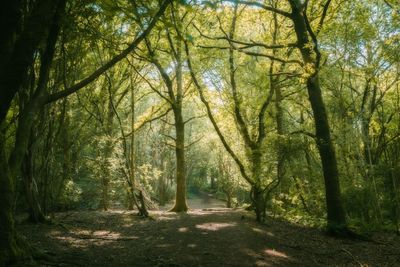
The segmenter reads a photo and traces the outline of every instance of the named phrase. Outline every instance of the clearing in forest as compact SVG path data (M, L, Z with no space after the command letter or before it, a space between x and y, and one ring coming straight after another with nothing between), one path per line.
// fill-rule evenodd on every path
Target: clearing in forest
M187 214L180 214L163 211L151 211L152 219L143 219L137 216L135 211L112 210L107 212L95 211L79 211L57 214L56 217L63 225L39 225L21 224L20 229L29 239L35 247L45 251L51 257L40 261L41 266L400 266L400 238L380 234L376 242L366 242L336 239L327 236L320 230L300 226L276 219L268 218L267 223L263 225L256 223L252 214L240 209L236 210L223 208L224 203L205 194L200 198L188 200L192 208Z

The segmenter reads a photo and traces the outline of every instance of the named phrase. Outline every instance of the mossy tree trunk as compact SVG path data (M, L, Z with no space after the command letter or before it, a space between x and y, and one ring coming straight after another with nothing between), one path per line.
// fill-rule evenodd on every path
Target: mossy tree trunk
M171 1L164 1L148 26L128 47L94 72L85 79L65 90L51 95L46 95L46 88L51 64L60 27L61 18L65 9L66 0L44 0L31 2L18 0L5 0L0 3L0 24L2 35L0 46L0 118L1 136L0 140L1 158L0 166L1 170L0 177L1 194L0 213L0 265L6 264L24 254L25 249L16 233L13 218L14 185L16 175L20 171L22 160L26 150L28 138L26 134L29 130L37 113L43 105L67 96L77 91L93 81L135 49L152 29ZM44 53L40 53L41 59L39 78L32 100L19 115L18 122L18 127L15 145L11 150L11 155L8 159L6 147L5 131L6 117L11 105L12 100L19 90L24 90L23 84L28 72L28 68L32 65L34 56L46 41L47 37L47 43Z
M22 171L23 181L25 192L25 196L28 205L29 221L36 223L46 223L46 218L44 213L43 213L41 205L40 206L38 187L34 177L34 169L32 141L33 136L31 132L30 140L27 151L24 157L22 165Z
M2 128L0 134L0 266L2 266L25 258L29 258L29 251L27 246L18 235L15 227L13 209L13 205L15 194L15 181L12 176L8 165L5 143L5 134Z
M0 123L1 127L0 140L1 168L0 183L0 264L6 264L10 262L19 260L29 255L28 247L17 234L14 224L13 215L13 203L15 195L15 177L20 171L22 161L25 154L29 138L30 129L34 116L39 109L41 96L48 79L49 68L54 52L54 48L59 30L59 18L65 6L65 1L52 1L48 0L35 3L22 26L22 10L24 10L25 1L10 1L2 2L2 12L10 12L10 14L2 14L1 27L5 28L10 27L6 34L6 40L0 48L0 54L5 57L0 58L0 82L1 86L0 95ZM21 88L33 59L33 54L38 48L39 44L48 35L47 46L41 61L40 77L38 81L38 87L33 97L37 100L29 104L20 114L15 145L12 149L10 160L7 156L4 126L6 122L6 115L10 107L12 99ZM2 18L12 18L10 22Z

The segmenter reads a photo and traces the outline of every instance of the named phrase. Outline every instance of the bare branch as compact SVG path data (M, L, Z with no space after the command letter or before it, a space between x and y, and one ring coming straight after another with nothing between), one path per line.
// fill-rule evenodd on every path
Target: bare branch
M161 119L162 122L170 126L175 126L175 124L173 123L168 122L167 120Z
M246 145L251 148L255 148L255 143L252 139L247 125L241 109L241 102L238 95L236 79L236 70L233 46L229 47L229 74L230 84L234 106L234 112L236 121L239 127L239 131ZM236 5L230 28L229 34L229 38L233 39L236 30L237 12L237 5Z
M173 137L169 135L162 133L160 134L168 138L174 140L172 141L176 142L176 138Z
M202 140L204 137L205 136L201 136L201 137L192 142L185 146L185 148L188 148Z
M173 144L171 144L167 142L162 141L160 142L172 148L176 149L176 146Z
M323 9L323 11L319 22L316 30L316 35L318 35L322 28L324 21L326 17L329 6L331 2L331 0L327 0L327 1L324 6Z
M149 86L152 90L153 91L163 99L169 103L172 104L171 100L163 95L160 91L153 86L152 83L133 66L132 66L136 72Z
M203 118L207 116L208 115L205 114L201 115L192 117L185 121L184 120L184 124L185 124L195 119Z
M238 50L241 52L245 53L245 54L257 57L262 57L269 58L271 60L277 61L283 63L291 63L300 64L298 65L303 66L303 63L301 61L297 60L285 60L271 55L260 53Z
M232 0L222 0L222 2L228 2L246 5L249 6L259 7L267 11L273 12L288 18L291 18L291 13L290 13L286 11L282 10L269 6L263 4L259 2L248 1Z
M161 64L155 56L154 52L151 47L151 45L148 39L145 39L145 42L149 52L150 56L150 62L154 65L155 65L161 76L167 88L169 97L170 97L170 101L168 101L172 103L176 102L176 98L173 89L173 82Z
M251 40L251 43L238 40L231 38L225 33L225 36L211 36L207 35L200 31L200 30L194 23L193 25L194 27L202 37L203 37L210 40L225 40L231 43L243 45L242 47L238 47L237 49L247 49L253 47L262 47L266 49L278 49L292 47L296 47L298 43L280 44L269 45L259 42L258 42Z

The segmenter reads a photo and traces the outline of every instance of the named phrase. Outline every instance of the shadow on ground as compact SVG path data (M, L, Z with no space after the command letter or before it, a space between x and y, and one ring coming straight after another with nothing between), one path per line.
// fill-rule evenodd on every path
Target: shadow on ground
M381 244L334 239L326 236L320 231L270 219L266 225L257 224L249 213L239 210L220 208L190 210L189 214L178 214L161 211L151 212L153 219L141 219L131 212L117 210L105 212L96 211L61 213L57 215L57 219L62 222L63 227L59 225L20 225L20 229L36 247L45 251L52 259L39 262L43 266L362 266L400 266L400 238L388 240Z

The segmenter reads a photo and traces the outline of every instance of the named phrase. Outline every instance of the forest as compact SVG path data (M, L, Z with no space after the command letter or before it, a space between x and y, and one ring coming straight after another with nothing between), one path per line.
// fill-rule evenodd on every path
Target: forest
M3 0L0 4L1 39L0 44L0 266L400 266L400 3L395 0L129 0Z

